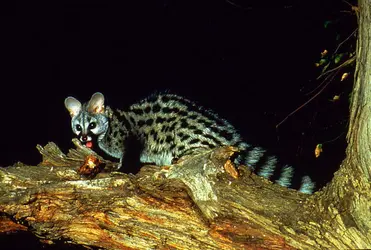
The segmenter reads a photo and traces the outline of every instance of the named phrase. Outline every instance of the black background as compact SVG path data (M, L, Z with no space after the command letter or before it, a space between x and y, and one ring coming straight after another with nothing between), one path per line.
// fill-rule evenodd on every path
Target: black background
M62 103L69 94L85 102L97 90L106 96L106 104L112 107L124 108L156 91L167 90L186 97L214 111L235 125L247 142L260 145L270 150L281 159L312 175L320 187L330 180L345 155L346 120L348 115L348 100L347 95L338 102L329 101L335 95L351 89L351 82L332 84L316 99L289 118L276 130L276 125L292 111L310 98L306 94L320 84L315 79L320 72L314 66L322 50L337 46L334 33L324 28L324 21L346 16L350 21L346 25L337 27L337 32L348 34L356 27L354 15L339 12L351 8L343 1L227 1L215 0L195 1L153 0L149 1L124 1L120 4L92 1L88 3L32 2L23 3L13 2L1 8L1 117L0 166L8 166L20 161L29 164L36 164L42 159L35 148L37 144L45 145L49 141L55 141L65 153L72 146L71 139L70 118ZM314 158L315 145L339 137L336 141L324 145L324 154L318 159Z

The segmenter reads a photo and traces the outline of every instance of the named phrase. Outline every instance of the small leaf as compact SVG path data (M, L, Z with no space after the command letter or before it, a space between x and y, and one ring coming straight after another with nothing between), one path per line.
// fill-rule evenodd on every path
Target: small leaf
M343 53L336 55L335 59L334 60L335 64L338 64L344 55Z
M340 95L335 95L332 99L332 101L336 102L334 101L339 101L340 99Z
M321 56L322 58L328 54L328 51L326 49L321 52Z
M326 71L330 64L331 63L328 63L323 67L322 72L323 73Z
M324 28L328 28L328 26L333 22L331 21L327 20L329 21L325 21L324 24Z
M327 59L321 59L319 62L315 63L315 66L318 67L328 62Z
M322 144L317 144L315 150L315 157L318 158L323 151L322 146Z
M342 78L341 76L341 81L345 80L349 75L349 73L343 73Z

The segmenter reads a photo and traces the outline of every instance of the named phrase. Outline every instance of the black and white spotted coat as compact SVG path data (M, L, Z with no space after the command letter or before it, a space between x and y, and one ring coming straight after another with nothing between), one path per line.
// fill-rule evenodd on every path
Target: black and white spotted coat
M275 171L280 171L276 182L283 186L290 186L294 168L290 166L279 164L276 157L267 154L265 150L260 147L250 145L243 141L236 129L228 122L209 110L205 109L182 97L171 94L155 94L131 106L126 110L113 109L104 106L104 96L100 93L95 93L89 102L83 105L73 97L66 98L65 105L70 112L72 119L72 129L82 142L93 141L95 140L101 150L121 161L125 157L125 153L130 145L126 143L129 138L134 138L141 146L139 160L143 163L154 163L158 165L171 165L173 160L189 154L193 154L220 146L229 145L239 148L241 153L236 159L236 163L246 165L256 171L258 175L268 178L273 176ZM299 191L311 194L314 184L308 176L304 176Z

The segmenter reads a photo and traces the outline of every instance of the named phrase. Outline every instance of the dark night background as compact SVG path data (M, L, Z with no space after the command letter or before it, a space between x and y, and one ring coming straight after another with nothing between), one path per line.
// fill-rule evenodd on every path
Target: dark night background
M214 111L235 125L247 142L258 144L266 148L285 162L295 165L298 171L305 171L314 177L320 187L330 180L344 156L348 106L347 94L351 88L351 81L333 83L316 99L292 116L276 130L275 125L312 96L305 95L321 83L315 80L320 71L314 67L324 49L333 50L337 44L335 40L336 32L345 37L356 27L354 15L339 12L351 8L343 1L239 1L215 0L195 1L154 0L150 1L124 1L120 4L92 1L86 4L53 2L45 3L31 1L23 3L13 1L8 5L1 8L1 125L2 136L0 166L9 166L18 161L28 164L37 164L41 159L35 145L55 141L65 153L72 145L69 113L64 108L64 99L71 95L83 101L87 101L94 92L99 91L105 95L107 105L118 108L124 108L154 92L167 90L186 97ZM324 21L342 17L348 21L337 26L335 30L324 29ZM336 141L324 145L324 152L319 159L314 158L315 145L339 137ZM19 238L7 236L3 241L16 247L23 248ZM28 249L41 247L36 240L31 242L26 240ZM338 102L329 101L333 96L343 93L343 98Z

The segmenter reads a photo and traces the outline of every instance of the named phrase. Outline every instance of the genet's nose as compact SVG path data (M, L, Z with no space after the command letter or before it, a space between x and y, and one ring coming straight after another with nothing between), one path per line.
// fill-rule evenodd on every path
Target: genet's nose
M88 136L85 135L81 136L81 140L84 142L86 142L88 138L86 137Z

